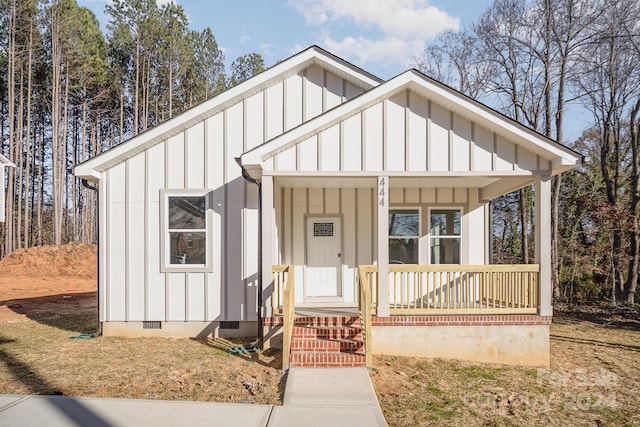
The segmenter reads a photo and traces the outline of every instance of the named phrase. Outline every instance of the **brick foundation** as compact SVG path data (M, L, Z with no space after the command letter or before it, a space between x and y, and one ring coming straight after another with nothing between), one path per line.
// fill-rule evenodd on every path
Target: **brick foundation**
M549 327L553 316L508 314L510 315L406 315L372 318L372 341L374 354L450 358L481 362L494 362L519 365L542 366L549 364ZM331 367L366 366L358 317L296 317L293 331L290 363L292 367ZM263 326L273 334L283 326L283 317L268 317L263 319Z
M547 325L551 324L552 316L524 315L422 315L418 316L406 316L372 317L372 326L480 326L521 325Z

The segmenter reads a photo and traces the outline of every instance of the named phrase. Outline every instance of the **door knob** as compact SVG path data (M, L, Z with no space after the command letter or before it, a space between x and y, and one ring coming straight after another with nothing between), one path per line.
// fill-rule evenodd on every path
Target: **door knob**
M337 255L339 259L341 257L341 253L339 253Z

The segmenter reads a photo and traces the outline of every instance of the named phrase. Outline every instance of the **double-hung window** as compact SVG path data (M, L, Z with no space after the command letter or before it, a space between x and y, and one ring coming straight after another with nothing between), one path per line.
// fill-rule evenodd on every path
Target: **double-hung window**
M393 264L419 264L419 258L420 217L420 209L389 209L389 262Z
M189 192L165 193L164 202L164 239L163 252L165 269L188 270L207 269L209 265L208 243L209 235L207 217L207 199L206 194Z
M429 216L430 230L429 236L430 244L430 264L460 264L461 230L461 211L458 209L432 209Z

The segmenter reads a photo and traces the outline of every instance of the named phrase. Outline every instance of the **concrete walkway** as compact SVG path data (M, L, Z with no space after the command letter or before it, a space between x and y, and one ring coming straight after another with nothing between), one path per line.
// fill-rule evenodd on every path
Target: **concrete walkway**
M55 427L78 426L104 427L145 426L239 426L248 427L329 426L333 427L360 426L387 426L385 422L366 368L305 369L295 368L289 371L283 406L147 400L83 398L59 396L0 395L0 427L43 426Z

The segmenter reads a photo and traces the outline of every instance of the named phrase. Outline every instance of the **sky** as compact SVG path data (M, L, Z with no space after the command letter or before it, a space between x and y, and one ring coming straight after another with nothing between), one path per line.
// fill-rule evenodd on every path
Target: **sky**
M225 54L227 68L235 58L247 53L256 52L261 54L267 67L287 58L311 45L315 44L383 79L387 79L401 73L412 66L413 60L439 32L449 29L457 30L475 21L493 0L262 0L258 1L226 0L175 0L186 12L192 29L201 30L209 26ZM78 0L79 4L92 10L100 21L102 30L106 29L107 19L103 12L108 0ZM156 0L161 4L171 0Z

